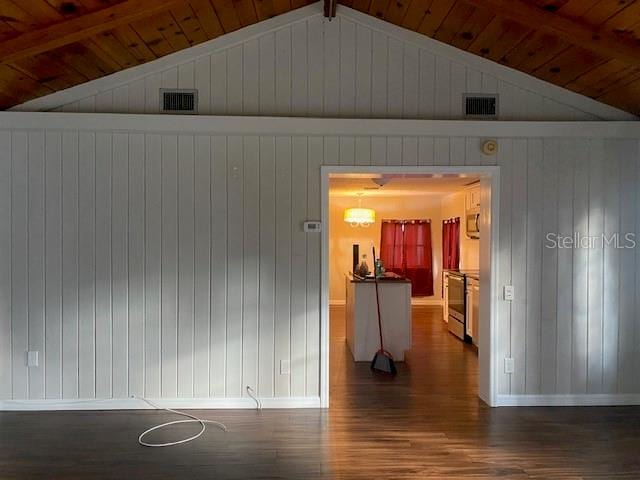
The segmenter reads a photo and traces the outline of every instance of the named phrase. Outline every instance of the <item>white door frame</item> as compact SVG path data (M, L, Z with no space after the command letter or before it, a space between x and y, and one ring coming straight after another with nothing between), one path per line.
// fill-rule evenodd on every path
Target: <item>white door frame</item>
M330 340L329 329L329 181L331 174L455 174L476 175L481 177L481 216L480 227L483 234L480 240L480 280L481 290L479 364L479 397L490 406L497 406L496 378L497 354L496 332L498 305L500 298L497 282L498 264L499 202L500 168L495 166L321 166L321 212L323 228L321 245L320 352L320 399L322 408L329 408L329 344Z

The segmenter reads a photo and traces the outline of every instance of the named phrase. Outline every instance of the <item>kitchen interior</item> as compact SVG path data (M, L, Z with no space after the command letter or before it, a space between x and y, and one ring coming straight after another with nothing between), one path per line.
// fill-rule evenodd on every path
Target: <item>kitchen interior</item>
M455 174L370 174L342 174L330 177L329 198L330 315L332 338L344 340L349 353L346 357L352 362L369 362L380 347L376 294L377 287L384 345L399 365L406 361L410 368L412 349L431 347L419 344L425 337L414 332L418 321L432 323L441 339L473 351L477 362L480 302L480 177L471 175Z

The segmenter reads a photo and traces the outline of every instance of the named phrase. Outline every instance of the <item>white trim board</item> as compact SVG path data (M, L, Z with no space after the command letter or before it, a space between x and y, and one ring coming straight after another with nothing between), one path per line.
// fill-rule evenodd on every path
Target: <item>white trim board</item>
M176 115L75 113L39 112L0 112L0 130L40 130L44 129L84 131L138 132L208 134L224 135L243 134L275 135L285 133L289 135L324 136L328 135L343 136L450 136L532 138L621 138L640 139L640 122L612 122L590 121L575 122L503 121L425 120L383 119L308 118L288 117Z
M151 406L143 400L138 398L121 398L117 399L94 399L60 400L53 399L39 400L0 400L0 411L50 411L73 410L154 410ZM181 409L256 409L256 403L250 396L240 398L196 398L148 399L160 408ZM320 397L282 397L278 398L260 398L263 409L320 408Z
M11 108L16 111L50 110L117 87L136 80L150 74L157 73L185 62L192 61L216 51L226 49L289 25L322 15L322 2L318 2L252 25L156 60L29 101ZM337 16L346 18L356 23L378 31L398 40L409 43L455 62L474 68L529 91L543 95L557 102L606 120L630 120L638 118L627 112L605 104L476 55L456 48L423 35L392 24L344 6L338 5Z
M496 407L512 406L520 407L525 406L596 406L609 406L640 405L640 394L568 394L566 395L497 395Z

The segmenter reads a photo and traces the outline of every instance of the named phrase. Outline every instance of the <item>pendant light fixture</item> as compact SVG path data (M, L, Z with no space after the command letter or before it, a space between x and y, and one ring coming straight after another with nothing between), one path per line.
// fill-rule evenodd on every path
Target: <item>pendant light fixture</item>
M375 223L375 210L361 207L361 198L362 193L358 193L359 198L358 201L358 207L354 207L345 209L343 217L344 221L354 227L368 227L374 223Z

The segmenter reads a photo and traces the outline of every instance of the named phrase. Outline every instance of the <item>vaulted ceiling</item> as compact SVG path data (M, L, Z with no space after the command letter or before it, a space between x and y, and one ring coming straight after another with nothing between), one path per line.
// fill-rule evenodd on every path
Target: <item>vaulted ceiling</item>
M313 2L306 0L0 0L0 108L5 108L149 61ZM494 61L633 113L640 114L640 0L340 0L340 3Z

